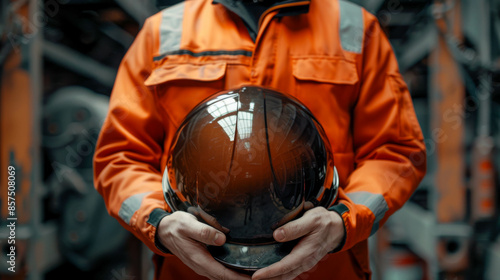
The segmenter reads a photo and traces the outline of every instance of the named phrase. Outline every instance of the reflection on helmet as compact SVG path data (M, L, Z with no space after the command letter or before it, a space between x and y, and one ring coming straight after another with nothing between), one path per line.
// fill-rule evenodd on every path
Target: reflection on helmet
M272 90L251 86L217 93L197 106L186 118L180 127L170 150L163 181L165 199L173 211L186 211L192 213L202 221L226 233L227 243L221 247L208 247L215 259L234 269L255 270L278 261L291 251L293 244L278 244L272 237L273 230L289 221L299 217L307 206L330 206L335 199L338 187L338 180L329 143L322 128L305 106L293 98Z

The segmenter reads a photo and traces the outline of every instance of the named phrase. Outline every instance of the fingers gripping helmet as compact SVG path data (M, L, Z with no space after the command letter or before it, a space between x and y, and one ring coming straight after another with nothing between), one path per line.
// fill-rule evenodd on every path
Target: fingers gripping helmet
M194 214L200 220L224 232L227 238L226 244L220 247L212 246L207 247L214 258L231 268L250 271L264 267L280 260L290 252L295 242L277 243L273 238L273 231L287 222L299 217L306 209L316 206L328 207L337 198L338 178L329 144L323 129L305 106L291 97L271 90L253 86L246 86L238 89L217 93L196 106L180 126L170 150L163 178L163 188L166 201L173 211L184 211Z

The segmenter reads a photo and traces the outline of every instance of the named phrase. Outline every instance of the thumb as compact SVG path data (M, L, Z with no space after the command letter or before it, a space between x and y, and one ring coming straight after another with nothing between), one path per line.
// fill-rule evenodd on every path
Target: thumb
M290 222L277 229L273 232L273 236L276 241L281 242L285 242L297 239L308 234L314 230L314 228L309 218L304 216L296 220Z
M195 240L208 245L213 245L220 246L224 244L226 240L225 235L220 231L212 227L197 221L192 223L191 227L188 230L188 236Z

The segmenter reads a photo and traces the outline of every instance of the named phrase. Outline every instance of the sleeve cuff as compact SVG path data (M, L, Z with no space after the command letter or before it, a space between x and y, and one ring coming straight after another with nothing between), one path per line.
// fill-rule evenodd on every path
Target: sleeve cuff
M157 249L166 254L171 254L171 252L164 246L163 246L159 240L158 235L158 226L161 220L165 217L171 214L163 209L157 208L156 207L151 213L147 222L148 223L157 229L155 230L154 243Z
M345 245L347 236L346 225L345 226L346 220L345 222L343 214L349 211L348 207L345 205L341 203L340 203L328 208L329 211L333 211L339 214L343 220L344 222L344 226L343 228L344 232L344 236L342 240L338 246L332 251L328 253L335 253L341 251Z

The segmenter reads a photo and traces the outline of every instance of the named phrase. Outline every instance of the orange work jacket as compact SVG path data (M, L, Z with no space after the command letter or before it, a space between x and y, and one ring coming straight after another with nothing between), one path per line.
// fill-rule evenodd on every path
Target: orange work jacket
M300 275L297 279L370 279L367 240L389 217L407 201L423 177L426 169L425 145L407 87L401 76L391 47L374 16L350 2L333 0L292 1L269 9L260 17L258 31L255 41L251 38L243 20L220 4L215 4L210 0L191 0L169 7L148 19L121 63L111 97L109 113L102 129L96 149L94 162L96 187L103 197L110 214L143 242L155 253L156 279L207 279L197 275L174 256L164 252L155 243L156 226L169 209L163 197L161 182L169 148L178 127L190 110L202 100L216 92L249 84L266 86L294 96L307 106L324 128L334 153L334 161L340 176L340 189L336 209L344 219L346 238L339 252L329 254L310 271ZM309 4L309 11L303 14L278 16L281 9Z

